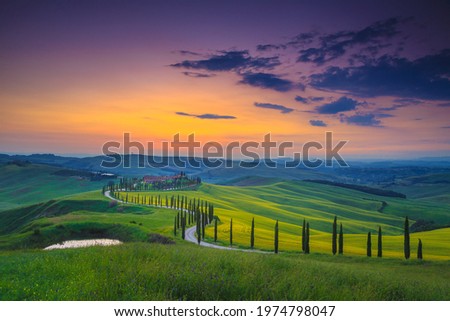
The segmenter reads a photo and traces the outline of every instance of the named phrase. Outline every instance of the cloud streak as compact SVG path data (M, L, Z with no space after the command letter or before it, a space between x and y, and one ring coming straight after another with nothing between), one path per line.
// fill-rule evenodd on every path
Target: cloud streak
M342 123L346 123L350 125L353 125L369 127L383 127L380 118L386 118L393 117L392 115L388 114L363 113L359 113L352 115L348 116L343 114L340 115L340 120Z
M310 120L309 122L311 126L320 127L327 127L327 125L324 121L320 120Z
M176 112L177 115L182 116L192 117L202 119L210 119L214 120L221 119L235 119L238 117L227 115L208 114L201 114L199 115L195 114L191 114L183 112Z
M308 98L297 95L295 98L295 101L302 102L300 103L308 104L312 102L317 102L322 101L326 98L322 97L308 97Z
M222 51L215 55L211 55L208 59L192 60L185 60L179 63L169 65L172 67L189 69L204 70L213 72L228 71L236 71L260 69L270 69L281 64L278 57L252 57L246 49L242 51Z
M254 105L255 107L268 109L272 109L280 111L282 113L290 113L295 110L294 109L280 105L268 103L261 103L255 102Z
M210 74L195 72L190 72L186 71L182 73L184 74L184 75L189 77L196 78L208 78L216 76L215 74Z
M253 73L249 72L242 75L242 79L239 83L261 88L266 89L270 89L281 92L287 92L292 90L295 88L302 88L302 85L297 85L293 82L289 80L281 78L275 74L265 73Z
M344 96L333 102L317 106L314 111L320 114L337 114L343 112L354 110L355 110L358 105L362 103L360 103L356 102L358 101L346 97Z
M321 35L319 38L319 46L306 48L299 51L299 56L297 60L299 62L313 63L317 65L321 65L335 59L343 56L350 49L357 46L362 46L359 52L367 52L373 56L381 49L390 45L385 42L399 33L398 26L409 19L392 18L376 22L369 26L363 29L355 31L341 31L333 33ZM304 44L304 41L301 37L299 42L293 41L294 44ZM311 42L314 37L310 36L307 40Z

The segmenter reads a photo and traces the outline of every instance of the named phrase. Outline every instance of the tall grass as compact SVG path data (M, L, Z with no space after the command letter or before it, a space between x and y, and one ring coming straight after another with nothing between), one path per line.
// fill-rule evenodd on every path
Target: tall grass
M189 244L167 245L137 243L105 248L95 248L59 250L48 252L36 251L0 253L0 300L7 300L450 300L450 291L448 263L408 262L397 260L368 260L364 258L334 257L314 254L307 256L303 255L246 253L208 249Z

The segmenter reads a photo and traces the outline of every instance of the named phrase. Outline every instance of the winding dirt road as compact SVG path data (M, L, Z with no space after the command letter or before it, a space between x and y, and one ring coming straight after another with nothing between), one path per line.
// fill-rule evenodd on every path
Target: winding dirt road
M218 249L223 250L232 250L246 252L251 252L268 254L272 254L272 252L263 251L259 250L243 249L232 247L223 246L201 241L199 245L201 246ZM196 226L194 226L187 229L186 228L185 235L185 240L193 243L197 244L198 242L196 235L195 236L196 230ZM124 202L111 196L110 191L105 191L104 195L108 198L112 200L114 200L120 203L124 203ZM157 206L145 204L144 206L155 207ZM184 209L173 209L176 210L183 210L185 213L188 210ZM161 206L157 208L168 208L170 207L165 206Z

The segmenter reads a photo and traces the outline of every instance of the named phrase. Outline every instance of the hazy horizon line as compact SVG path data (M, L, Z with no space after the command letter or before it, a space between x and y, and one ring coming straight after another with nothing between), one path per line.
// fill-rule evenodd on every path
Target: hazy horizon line
M394 157L396 156L388 157L374 157L371 155L361 155L346 157L347 160L352 161L364 161L368 162L383 161L424 161L427 159L447 159L450 163L450 153L449 155L435 156L402 156ZM64 157L69 158L69 157L82 159L83 158L106 156L106 155L91 153L65 153L43 152L6 152L0 151L0 154L6 155L11 157L18 156L46 155L50 155L58 157ZM145 157L149 156L158 157L174 157L174 155L163 156L156 154L151 155L145 154L138 154L134 153L128 154L123 154L117 154L121 156L127 155L136 156L141 155ZM273 157L273 159L278 160L288 160L293 158L291 157ZM226 160L226 158L220 157L210 157L213 159L219 159ZM235 160L245 160L245 157L240 158L236 156ZM188 155L179 155L178 157L184 158L188 158ZM200 159L205 157L197 155L193 156ZM318 160L322 158L317 157Z

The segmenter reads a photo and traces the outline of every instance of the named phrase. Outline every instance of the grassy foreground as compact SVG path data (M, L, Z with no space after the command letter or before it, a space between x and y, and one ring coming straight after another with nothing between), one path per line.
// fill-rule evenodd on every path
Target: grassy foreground
M0 252L0 300L450 300L450 270L445 262L424 262L387 259L383 260L351 257L334 257L317 254L307 255L247 253L209 249L177 241L176 245L133 243L119 246L49 251L30 251Z

